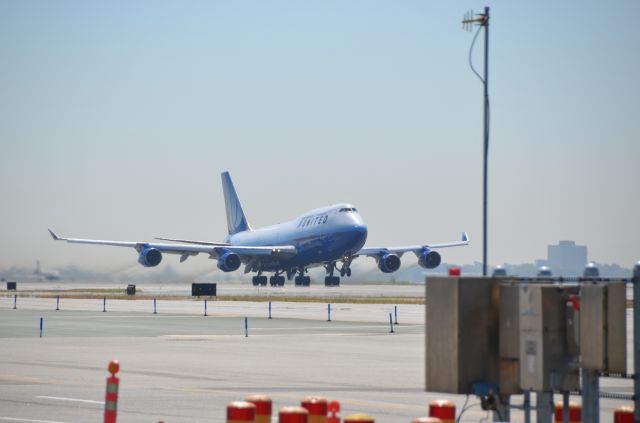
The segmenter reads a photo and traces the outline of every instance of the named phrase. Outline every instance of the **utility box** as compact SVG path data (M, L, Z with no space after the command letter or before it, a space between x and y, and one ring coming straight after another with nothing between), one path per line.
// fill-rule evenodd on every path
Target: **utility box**
M500 282L499 317L499 390L501 395L515 395L521 393L520 384L520 328L519 324L520 316L519 305L520 283L511 281Z
M525 283L520 285L519 301L520 315L519 323L520 327L520 385L523 390L546 391L555 390L564 391L579 390L578 356L569 354L567 327L567 304L569 296L577 294L580 287L576 286L545 284L533 284Z
M428 277L426 283L426 390L431 391L458 394L471 394L473 384L481 383L498 386L498 283L495 279L485 278L453 277Z
M17 290L17 282L13 281L7 281L6 285L6 289L9 290Z
M129 295L135 295L136 291L136 285L130 284L129 284L126 289L126 294Z
M192 296L216 296L216 283L192 283Z
M583 285L581 291L580 336L581 366L587 369L613 373L626 373L626 286L624 282L598 282Z

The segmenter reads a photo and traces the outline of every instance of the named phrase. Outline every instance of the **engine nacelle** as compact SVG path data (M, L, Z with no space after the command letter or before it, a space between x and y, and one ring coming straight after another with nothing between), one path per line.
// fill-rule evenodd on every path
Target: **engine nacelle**
M431 269L435 268L439 266L441 262L441 258L440 254L435 251L430 250L426 249L419 255L418 262L420 266L427 269Z
M241 260L238 254L234 253L230 251L228 251L219 256L217 266L219 269L225 272L231 272L237 270L241 264Z
M160 251L154 248L146 248L141 251L139 257L138 261L142 266L147 267L154 267L158 265L162 260L162 255Z
M396 271L400 268L401 262L400 257L395 254L390 254L388 253L381 256L378 260L378 267L382 272L387 273L391 273Z

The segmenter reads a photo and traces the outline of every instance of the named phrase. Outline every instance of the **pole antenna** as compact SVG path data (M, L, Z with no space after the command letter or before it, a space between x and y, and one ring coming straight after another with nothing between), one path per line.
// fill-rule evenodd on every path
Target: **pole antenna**
M488 159L489 137L489 107L488 84L488 65L489 43L489 7L484 7L484 13L476 14L472 11L468 11L464 16L462 22L463 29L469 32L477 25L478 29L472 42L469 53L469 63L472 70L478 77L484 85L484 120L483 137L484 145L483 168L483 276L487 276L487 189ZM480 76L473 66L472 60L472 52L477 36L482 28L484 28L485 40L484 63L484 77Z

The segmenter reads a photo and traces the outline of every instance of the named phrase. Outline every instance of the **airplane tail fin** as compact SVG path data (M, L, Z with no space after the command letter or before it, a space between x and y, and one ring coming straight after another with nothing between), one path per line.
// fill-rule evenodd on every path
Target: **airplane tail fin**
M39 260L37 260L36 263L36 267L34 271L34 274L37 275L41 274L41 269Z
M239 232L251 230L243 211L239 200L230 176L228 171L221 174L224 195L228 228L229 234L232 235Z

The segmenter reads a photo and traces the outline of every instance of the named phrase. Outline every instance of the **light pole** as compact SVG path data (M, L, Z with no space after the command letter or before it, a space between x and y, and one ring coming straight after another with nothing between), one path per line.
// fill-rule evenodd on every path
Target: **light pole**
M467 13L462 22L463 28L470 31L474 24L479 26L472 42L469 53L469 63L472 70L478 77L484 85L484 128L483 132L484 146L483 175L483 276L487 276L487 189L488 159L489 135L489 108L488 85L488 64L489 42L489 7L485 7L484 13L476 14L472 12ZM477 36L482 28L484 28L485 39L484 70L484 77L480 76L473 66L472 61L472 52Z

